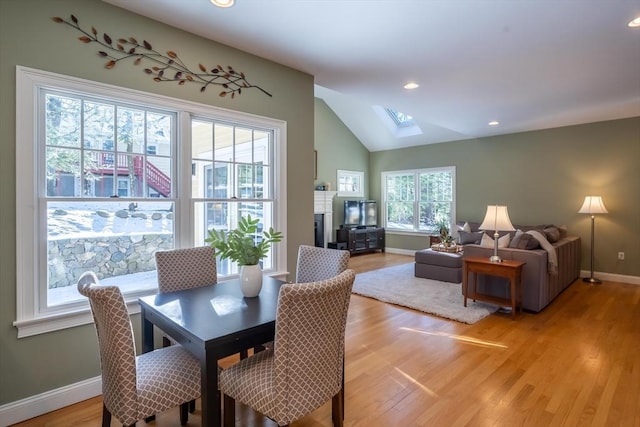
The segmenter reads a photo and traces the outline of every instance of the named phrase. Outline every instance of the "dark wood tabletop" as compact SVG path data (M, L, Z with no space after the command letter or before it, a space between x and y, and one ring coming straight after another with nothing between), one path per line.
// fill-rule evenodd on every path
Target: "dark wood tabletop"
M154 325L176 340L201 361L202 387L202 427L221 426L221 414L220 399L217 388L218 377L217 360L272 340L275 332L275 320L279 289L284 282L270 277L264 277L261 292L257 298L244 298L240 289L239 280L232 280L204 287L143 297L139 299L142 317L142 334L143 352L152 351L154 347L153 329Z

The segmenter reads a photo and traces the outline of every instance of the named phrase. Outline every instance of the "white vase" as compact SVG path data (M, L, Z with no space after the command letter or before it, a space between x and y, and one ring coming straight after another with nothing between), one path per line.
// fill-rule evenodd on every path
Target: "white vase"
M245 297L254 297L258 296L262 286L262 278L263 280L262 271L260 265L243 265L240 269L240 274L241 288L242 292Z

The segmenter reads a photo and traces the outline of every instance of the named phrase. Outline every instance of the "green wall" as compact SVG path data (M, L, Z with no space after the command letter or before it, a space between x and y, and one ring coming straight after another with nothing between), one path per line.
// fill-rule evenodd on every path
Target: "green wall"
M455 166L457 179L457 220L482 221L487 204L507 204L512 223L524 225L545 224L567 225L570 233L582 237L582 269L589 270L590 248L590 216L577 213L586 195L601 195L610 214L596 217L595 271L640 277L640 212L640 117L634 118L468 140L371 153L371 160L369 170L370 198L380 199L381 190L380 175L385 171L446 166ZM426 247L425 237L396 235L387 233L387 247L414 250ZM619 262L616 255L620 251L625 252L625 260Z
M0 158L0 199L3 203L0 220L0 405L11 402L96 376L100 374L96 337L92 324L17 340L17 331L11 324L16 318L15 195L16 174L21 170L15 163L15 66L19 65L115 85L279 119L287 122L288 148L287 169L289 178L287 184L289 213L287 223L288 266L295 266L298 244L313 242L313 169L308 166L313 164L314 112L313 77L309 75L176 29L97 0L0 0L0 145L3 154ZM262 87L274 96L269 98L257 90L248 90L234 100L217 97L217 91L200 92L197 86L155 82L139 68L124 62L109 70L104 68L104 60L97 55L97 45L78 42L78 31L50 20L54 16L68 17L74 13L84 28L96 27L99 32L107 32L113 39L132 36L140 40L147 40L158 50L175 50L187 64L230 64L237 70L245 72L249 81ZM139 316L133 316L132 321L139 338Z
M317 151L318 169L318 178L315 182L316 186L329 183L331 190L337 190L337 170L346 170L364 172L364 199L376 199L380 196L371 194L369 184L369 152L358 139L344 124L326 104L323 100L315 98L315 147ZM333 237L335 238L335 231L343 222L344 217L343 208L343 202L348 198L335 197L333 205L334 209L333 223L334 227Z

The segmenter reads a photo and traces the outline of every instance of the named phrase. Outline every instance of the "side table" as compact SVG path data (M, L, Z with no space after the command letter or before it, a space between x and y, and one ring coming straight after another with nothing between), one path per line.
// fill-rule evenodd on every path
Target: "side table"
M517 306L516 305L518 300L520 303L520 309L522 313L522 284L521 280L522 268L525 262L509 260L504 260L501 262L491 262L488 258L476 257L465 257L463 260L463 282L464 306L467 307L467 297L474 300L479 300L503 306L510 305L512 312L512 318L515 319ZM477 273L493 276L503 277L509 279L510 287L510 300L489 295L483 294L477 292ZM472 273L472 286L470 289L468 281L469 273Z

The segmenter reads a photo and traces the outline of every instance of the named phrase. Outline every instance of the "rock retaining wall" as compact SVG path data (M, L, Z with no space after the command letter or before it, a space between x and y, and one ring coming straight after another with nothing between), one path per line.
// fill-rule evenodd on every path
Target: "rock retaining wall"
M52 240L48 242L49 261L48 265L49 275L49 288L55 288L76 285L77 280L82 273L88 270L94 271L99 279L155 270L155 251L160 250L168 250L174 247L172 234L166 233L156 233L154 234L139 234L104 236Z

